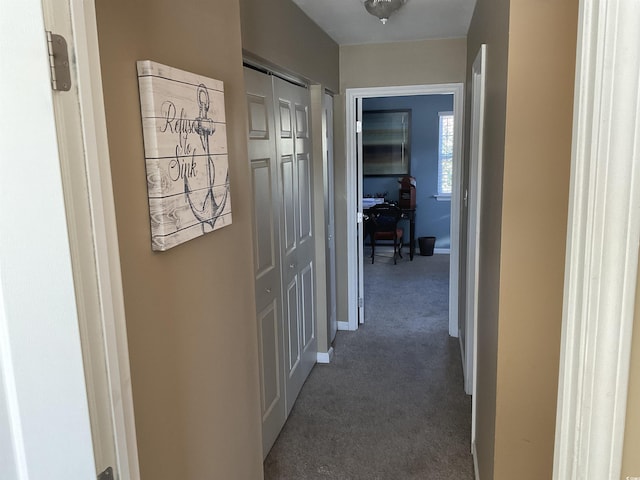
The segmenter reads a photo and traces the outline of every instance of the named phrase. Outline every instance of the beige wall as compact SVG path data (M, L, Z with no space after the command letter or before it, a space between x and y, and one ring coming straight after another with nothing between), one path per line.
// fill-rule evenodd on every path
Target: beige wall
M552 478L563 294L572 128L578 8L578 1L542 2L535 0L511 0L510 12L505 149L503 189L496 412L494 479L532 479Z
M340 47L340 92L343 93L346 88L406 85L416 85L461 82L465 81L466 62L466 38L455 38L381 44L345 45Z
M336 245L347 246L347 223L346 219L347 203L345 133L345 89L350 88L438 84L464 82L466 67L466 40L461 38L382 44L348 45L340 47L340 95L335 98L335 153L334 157ZM347 248L336 248L337 276L337 316L339 321L348 321L347 276Z
M480 2L474 20L475 28L468 38L477 45L470 52L470 61L480 43L487 39L490 76L493 57L501 54L500 67L504 73L504 53L508 55L506 85L503 78L488 81L488 102L500 105L506 97L506 119L491 118L490 122L504 129L504 151L502 168L499 161L500 147L489 140L496 147L493 152L485 151L485 159L494 167L484 173L485 191L482 217L484 237L481 247L480 318L478 356L478 382L483 390L478 397L478 448L481 478L509 479L516 478L530 479L551 478L554 443L568 198L577 18L577 0L558 3L516 0L502 4L501 13L508 12L508 33L502 16L499 40L487 17L488 2ZM496 416L493 428L484 418ZM494 49L490 40L498 40Z
M481 44L487 43L484 138L481 213L480 218L481 226L478 305L477 354L477 415L476 448L481 479L494 479L494 458L498 341L498 306L500 295L500 253L502 222L502 204L507 84L509 21L509 0L478 0L468 34L467 57L467 82L470 86L472 66ZM465 310L465 248L461 248L460 303L461 319ZM467 121L464 170L465 184L468 183L469 135L469 125ZM466 119L470 114L470 96L467 90ZM466 220L466 211L461 217L464 227Z
M478 352L478 404L477 447L481 478L506 479L518 478L536 480L551 477L554 444L568 198L577 15L577 0L559 3L528 0L478 0L468 37L468 66L469 70L481 43L487 43L487 85L483 187L481 222Z
M180 2L165 0L96 0L107 123L122 270L136 424L142 478L160 480L219 478L239 480L262 479L262 468L256 324L255 320L252 267L250 189L245 127L246 119L242 65L239 0L184 0ZM227 120L233 224L164 252L151 252L149 218L139 100L135 60L148 59L224 81Z
M623 462L621 479L624 480L627 476L636 477L640 476L640 438L640 281L637 283L634 328L632 346L630 376L625 433Z
M265 60L281 69L305 78L311 82L320 84L334 92L338 92L339 78L338 45L312 21L290 0L240 0L242 24L242 45L244 50L254 57Z

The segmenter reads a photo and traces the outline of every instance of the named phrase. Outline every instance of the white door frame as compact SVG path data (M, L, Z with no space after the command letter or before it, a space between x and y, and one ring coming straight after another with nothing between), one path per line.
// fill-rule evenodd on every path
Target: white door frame
M363 188L362 162L363 144L362 126L363 114L363 101L362 97L356 97L355 102L356 140L355 144L356 150L355 164L357 165L356 180L357 215L356 219L357 225L357 252L358 264L357 277L358 281L357 288L358 293L357 298L357 324L364 324L365 320L364 289L364 223L363 208L361 200ZM349 207L348 211L352 211ZM349 323L351 327L351 319ZM353 183L348 184L353 186Z
M324 113L323 118L325 125L325 137L326 147L323 153L326 155L325 186L325 190L324 194L326 198L325 205L328 220L327 229L327 257L328 269L327 274L329 294L328 315L328 331L329 353L333 351L331 344L335 338L337 330L337 311L336 302L337 298L336 279L335 244L335 233L334 182L334 102L332 94L324 92L322 105Z
M137 477L138 466L126 330L109 156L105 121L95 13L95 5L74 0L43 0L45 12L45 24L56 33L64 34L76 60L72 66L72 83L79 87L68 92L58 92L53 94L67 208L67 220L70 239L83 353L85 360L85 376L89 397L96 465L99 473L109 466L114 468L120 478L125 478L123 472ZM69 109L69 96L73 96L80 109ZM69 161L70 157L81 158L84 153L83 161ZM85 206L79 205L85 197L90 198ZM97 291L97 297L90 291L93 286Z
M39 296L17 310L15 306L24 300L14 287L5 283L0 290L1 370L4 383L0 389L6 403L11 436L0 439L0 448L10 447L16 478L95 478L91 433L87 439L87 386L83 373L78 326L68 241L69 233L62 200L62 184L55 137L48 139L55 127L51 100L43 7L43 0L25 0L15 7L3 2L2 54L14 67L16 83L12 83L12 75L3 86L2 106L11 124L0 130L0 146L3 158L14 158L8 165L17 169L14 176L3 166L3 179L11 180L14 187L28 185L32 195L11 198L21 204L21 209L3 209L4 223L31 234L12 244L3 243L0 258L3 268L19 261L17 268L0 271L3 283L18 275L26 275ZM75 53L77 72L77 93L82 113L82 133L84 140L95 252L95 268L99 290L102 326L113 411L113 433L118 459L118 475L122 480L139 478L137 450L117 238L101 80L94 2L68 0L75 36L70 45ZM25 170L24 164L42 172L25 183L16 182L18 170ZM31 230L20 226L21 220L31 219ZM32 123L37 119L37 130L18 127ZM14 188L2 185L3 196ZM67 395L63 404L51 400ZM53 384L44 392L37 394L48 382ZM47 363L33 362L35 358L47 358ZM37 427L39 440L29 434ZM55 154L45 150L53 142ZM64 442L59 442L60 432L64 432ZM52 223L50 231L43 223ZM11 152L17 144L20 151Z
M486 66L486 44L482 44L472 66L471 95L471 119L469 185L468 225L467 236L466 301L464 362L465 376L465 393L472 395L472 421L471 446L475 456L476 416L477 351L478 299L479 268L480 220L482 189L483 146Z
M0 477L13 480L44 478L92 478L95 474L92 444L76 309L55 128L41 0L27 0L20 2L3 2L0 20L0 42L3 76L0 98L3 113L0 119L0 221L2 228L0 239Z
M557 419L553 479L558 480L620 479L623 448L632 329L634 318L635 291L638 273L638 246L640 238L640 103L640 32L636 26L640 14L640 2L633 0L582 0L580 5L568 233Z
M348 322L339 322L338 329L353 330L358 329L358 300L363 294L358 288L358 267L363 260L358 254L357 222L358 214L363 212L357 185L359 174L362 170L361 159L358 160L356 134L356 104L358 99L376 97L449 94L453 95L455 125L454 130L453 185L451 199L451 241L450 264L449 315L449 334L453 337L458 337L458 279L459 257L459 228L461 201L461 171L464 113L463 83L357 88L346 89L346 121L345 125L346 145L347 247L347 258L348 284L347 288L348 308Z
M113 417L113 433L118 462L116 468L120 479L139 479L139 468L127 336L115 210L104 106L95 3L78 0L69 0L74 33L75 51L77 57L79 96L82 118L90 206L93 220L93 236L95 244L95 271L98 281L102 312L102 324Z

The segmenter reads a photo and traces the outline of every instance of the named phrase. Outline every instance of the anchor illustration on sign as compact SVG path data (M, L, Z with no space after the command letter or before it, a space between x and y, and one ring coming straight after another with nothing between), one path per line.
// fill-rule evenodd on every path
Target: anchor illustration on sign
M210 153L209 137L213 135L215 131L215 124L208 116L210 104L209 94L205 85L199 84L197 91L197 99L199 107L199 115L194 122L196 131L200 138L203 148L206 153L207 181L207 192L205 197L201 204L196 205L195 196L189 185L188 174L184 176L185 190L185 195L189 203L191 209L195 217L201 222L204 234L206 224L213 228L217 220L223 212L226 204L229 191L228 184L228 169L224 186L224 196L219 204L216 201L214 193L215 175L215 165Z

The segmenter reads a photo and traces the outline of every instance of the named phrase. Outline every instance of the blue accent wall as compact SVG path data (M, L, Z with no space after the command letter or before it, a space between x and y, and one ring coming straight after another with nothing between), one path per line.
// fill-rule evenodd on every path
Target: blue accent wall
M451 201L437 201L438 155L439 111L453 111L453 95L425 95L419 96L385 97L363 99L363 110L411 109L411 156L410 173L416 180L416 238L423 236L436 236L436 248L450 248ZM388 192L387 201L398 201L398 176L371 177L364 176L363 181L363 195Z

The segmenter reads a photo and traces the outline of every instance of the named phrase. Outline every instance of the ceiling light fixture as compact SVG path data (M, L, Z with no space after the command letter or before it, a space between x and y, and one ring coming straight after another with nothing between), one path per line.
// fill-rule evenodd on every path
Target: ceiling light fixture
M367 11L372 15L376 16L385 25L391 14L398 10L405 4L407 0L364 0L364 5Z

